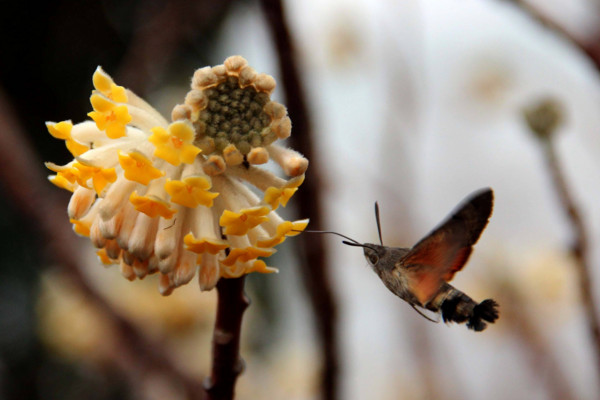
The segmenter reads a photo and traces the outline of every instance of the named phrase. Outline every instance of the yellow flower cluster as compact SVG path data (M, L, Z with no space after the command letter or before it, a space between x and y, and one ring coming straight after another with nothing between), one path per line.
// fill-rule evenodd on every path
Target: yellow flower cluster
M288 137L291 131L291 123L284 106L268 98L276 84L271 76L256 73L241 56L232 56L219 66L202 68L193 75L192 87L183 104L175 106L170 123L147 103L130 91L118 85L99 67L93 75L94 90L90 99L93 111L88 114L92 120L73 125L70 121L48 122L47 127L51 135L64 141L75 159L66 165L45 164L56 174L48 177L56 186L73 192L68 208L69 217L76 233L89 237L98 250L98 255L103 264L118 264L123 275L128 279L143 278L148 274L159 273L159 291L166 295L198 274L201 290L208 290L214 287L218 279L236 277L252 272L275 272L263 259L273 254L275 246L305 229L308 220L284 221L275 211L280 205L284 206L302 183L308 162L301 154L273 143L278 139ZM289 178L283 179L257 166L270 160L275 161ZM263 192L262 199L250 189L249 184Z

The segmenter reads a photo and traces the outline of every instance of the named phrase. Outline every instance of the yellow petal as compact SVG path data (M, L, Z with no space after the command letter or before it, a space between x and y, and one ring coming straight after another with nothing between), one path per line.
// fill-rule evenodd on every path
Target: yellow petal
M94 87L98 90L104 94L109 92L111 88L111 85L113 82L112 78L99 66L98 66L92 77Z
M231 266L238 262L246 262L255 259L259 257L269 257L276 251L272 249L268 250L251 247L247 247L245 248L233 248L229 253L225 259L220 262L227 266Z
M111 139L117 139L126 135L126 129L125 125L122 124L117 122L108 122L105 127L106 135Z
M115 104L108 99L98 94L94 94L90 97L90 101L94 111L101 113L107 113L113 110Z
M99 196L101 193L108 184L116 181L117 175L115 169L113 168L106 169L98 168L92 176L93 184L94 189Z
M127 179L138 182L144 185L148 185L151 180L158 178L164 175L164 173L153 166L152 162L142 154L136 151L133 151L127 154L123 154L119 153L119 162L124 171L124 174Z
M134 206L136 210L145 214L152 218L155 218L159 216L168 219L172 218L176 211L176 210L171 209L169 204L163 200L155 196L150 195L148 196L139 196L135 191L131 193L129 200Z
M292 221L285 221L277 226L276 234L271 238L266 240L262 240L257 242L258 247L266 248L273 247L283 242L287 236L295 236L305 229L308 224L309 220L305 218L304 220Z
M292 229L286 233L286 236L295 236L299 234L306 229L307 226L309 222L309 219L304 219L300 220L297 220L292 222Z
M121 86L116 85L111 77L100 67L98 67L93 75L93 84L96 89L106 96L113 100L117 102L127 102L127 97L125 89Z
M109 96L110 98L116 102L126 103L128 100L125 88L121 86L119 86L113 83L111 86L111 92Z
M277 268L270 267L266 265L266 263L262 260L256 260L252 265L246 272L247 273L255 272L264 273L276 273L278 272Z
M96 252L102 264L107 265L115 264L116 262L116 260L112 260L108 255L107 256L106 249L102 248Z
M268 221L268 217L265 216L271 211L267 206L260 206L241 210L237 213L229 210L225 210L222 215L219 222L224 228L224 235L245 235L249 230L262 223Z
M82 236L84 236L89 237L90 233L90 226L86 223L79 220L71 219L70 218L70 222L73 224L73 228L76 233Z
M190 123L182 121L175 121L168 126L167 130L161 127L155 127L150 130L154 133L147 139L155 145L155 149L154 156L161 158L173 165L178 166L182 162L190 164L194 161L195 157L202 151L197 147L192 144L195 134L193 128Z
M196 239L192 233L188 233L184 238L184 242L186 250L196 253L200 254L205 253L216 254L220 251L226 249L230 245L225 241L213 239Z
M170 201L193 209L199 205L203 205L207 207L212 207L213 203L213 199L217 197L220 193L209 192L208 190L211 186L209 179L203 176L190 176L181 181L173 180L168 180L165 184L165 189L171 197Z
M87 114L96 124L96 125L100 131L104 131L106 127L107 123L107 121L104 113L96 111L92 111Z
M113 110L114 112L114 116L116 121L124 125L128 124L132 119L131 115L129 113L127 106L123 105L119 105L121 106L115 106Z
M172 136L179 138L183 143L187 142L191 142L194 138L194 131L192 127L189 123L182 121L175 121L169 125L169 130Z
M126 105L118 105L106 98L97 94L93 94L90 99L94 110L88 114L96 123L99 130L106 130L107 136L112 139L115 139L126 135L126 125L131 122L132 118Z
M191 144L187 144L183 146L182 147L180 155L181 162L188 164L192 164L199 153L201 153L201 149Z
M46 122L46 126L50 134L54 137L58 139L65 140L71 139L71 132L73 125L71 121L63 121L58 123Z
M285 207L290 199L297 190L299 186L303 183L304 179L304 174L289 181L282 187L270 187L265 191L264 200L265 203L270 205L273 210L277 209L280 204Z
M89 147L85 145L79 143L74 140L66 140L66 146L70 153L75 157L77 157L83 154L90 149L89 148Z
M53 175L48 177L51 183L52 183L58 187L72 192L74 191L75 187L74 183L69 181L63 175L59 174L55 175Z

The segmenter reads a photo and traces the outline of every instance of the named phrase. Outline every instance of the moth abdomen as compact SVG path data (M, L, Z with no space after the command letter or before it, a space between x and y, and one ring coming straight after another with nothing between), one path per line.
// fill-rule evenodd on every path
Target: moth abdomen
M498 305L493 299L486 299L479 304L462 292L456 289L452 288L439 306L444 322L467 323L467 327L475 331L483 331L487 326L487 322L492 323L498 318L499 314L497 309Z

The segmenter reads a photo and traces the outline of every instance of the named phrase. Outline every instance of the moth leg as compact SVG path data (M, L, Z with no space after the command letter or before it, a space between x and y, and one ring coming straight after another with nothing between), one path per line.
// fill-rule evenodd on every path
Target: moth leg
M437 321L427 316L418 309L412 304L409 305L418 313L423 317L428 320L435 323L437 323L440 321Z

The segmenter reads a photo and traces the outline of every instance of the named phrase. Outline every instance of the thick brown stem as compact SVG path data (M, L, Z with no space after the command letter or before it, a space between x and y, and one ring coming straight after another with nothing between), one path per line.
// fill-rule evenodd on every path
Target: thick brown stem
M213 361L211 376L206 379L204 386L210 400L230 400L234 398L235 385L237 378L244 370L244 363L239 354L242 318L244 312L250 303L244 292L245 276L232 279L220 279L217 285L218 299L218 306L213 338L213 347L212 351Z
M293 126L293 133L290 139L290 145L310 159L309 177L298 192L295 202L298 206L299 215L310 218L312 229L321 229L322 212L319 200L320 186L319 162L315 156L309 114L298 70L298 64L292 41L285 19L283 7L280 0L260 0L277 50L277 56L283 85L285 89L285 101ZM321 378L321 397L326 400L336 399L338 391L338 364L337 309L326 261L326 252L322 235L303 235L299 240L304 258L304 266L301 270L304 283L308 292L315 317L323 356L323 372Z

